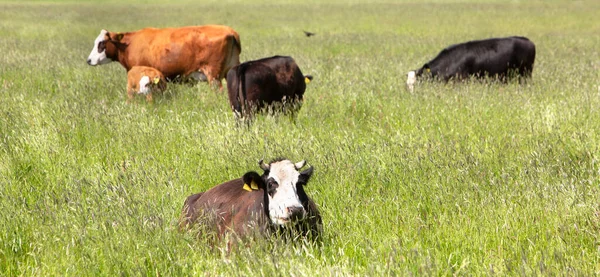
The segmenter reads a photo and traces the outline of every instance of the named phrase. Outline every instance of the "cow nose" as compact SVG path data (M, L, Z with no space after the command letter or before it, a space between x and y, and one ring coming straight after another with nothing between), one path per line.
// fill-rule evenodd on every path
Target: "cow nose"
M304 208L302 207L288 207L287 209L288 211L288 215L290 220L298 220L303 218L305 214Z
M91 59L87 59L87 64L90 65L91 65Z

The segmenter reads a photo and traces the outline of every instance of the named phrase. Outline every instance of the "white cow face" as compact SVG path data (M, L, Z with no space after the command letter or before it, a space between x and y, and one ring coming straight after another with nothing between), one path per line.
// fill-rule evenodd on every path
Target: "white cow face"
M140 78L139 84L138 82L139 88L139 89L137 93L140 94L146 95L155 91L161 91L165 89L167 87L164 87L164 83L161 84L162 80L158 77L151 78L151 77L145 75Z
M312 167L301 173L297 170L304 166L305 160L295 164L288 160L284 160L274 162L268 165L260 164L267 175L263 176L266 182L266 188L268 200L268 205L269 217L274 224L283 225L291 221L301 219L306 216L306 211L303 206L300 199L299 193L304 194L302 187L307 182L312 172Z
M151 92L152 87L150 86L152 85L149 77L148 76L144 76L140 79L139 84L139 90L138 94L143 94L145 95Z
M409 71L407 75L407 79L406 84L409 90L412 92L414 88L414 84L416 83L416 75L415 71Z
M108 31L103 29L95 40L93 48L87 60L88 64L93 66L105 64L112 62L112 60L107 57L106 52L106 44L108 40Z

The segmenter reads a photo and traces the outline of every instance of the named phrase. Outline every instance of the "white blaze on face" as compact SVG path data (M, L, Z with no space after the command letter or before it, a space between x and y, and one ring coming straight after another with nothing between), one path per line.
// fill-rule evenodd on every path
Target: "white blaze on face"
M150 91L151 93L151 82L149 77L148 76L144 76L140 79L139 84L139 89L138 94L148 94Z
M88 55L87 63L92 66L104 64L112 62L112 59L107 58L105 45L106 43L105 39L108 32L105 30L101 30L100 34L95 40L93 48L89 56Z
M411 92L413 91L414 85L416 82L416 75L415 71L409 71L407 75L407 79L406 83L408 87Z
M269 215L273 223L282 225L289 221L291 216L290 209L302 209L303 214L305 212L297 193L297 189L296 185L298 181L300 174L295 168L294 164L289 159L277 162L271 163L269 174L267 181L267 188L270 187L268 183L273 181L277 183L278 185L275 192L272 196L268 194L269 202Z

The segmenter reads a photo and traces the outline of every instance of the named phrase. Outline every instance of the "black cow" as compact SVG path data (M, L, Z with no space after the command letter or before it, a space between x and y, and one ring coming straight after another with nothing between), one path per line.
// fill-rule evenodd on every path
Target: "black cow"
M205 192L192 195L187 198L184 204L182 217L180 221L180 228L184 229L195 223L201 223L205 229L213 229L220 239L226 234L234 234L240 237L256 234L265 235L276 233L283 234L300 235L313 239L317 239L322 231L322 220L316 205L304 191L304 187L311 177L313 170L312 166L302 172L298 172L305 164L305 160L295 163L285 159L277 159L268 164L259 161L259 165L265 172L261 175L253 171L248 172L241 178L229 181L214 187Z
M284 111L290 111L293 113L300 109L307 83L313 79L311 75L304 76L294 60L294 59L288 56L274 56L267 58L245 62L230 69L227 75L227 85L230 104L236 116L243 118L252 116L252 114L268 106L271 107L277 105Z
M464 79L470 76L474 76L479 78L488 76L492 77L496 77L501 80L505 80L509 77L517 76L522 77L530 77L532 73L535 56L535 45L528 38L522 37L515 36L503 38L494 38L482 40L476 40L450 46L443 50L432 60L419 69L408 73L407 85L410 87L414 84L417 78L423 76L430 76L442 80L447 81L451 79Z

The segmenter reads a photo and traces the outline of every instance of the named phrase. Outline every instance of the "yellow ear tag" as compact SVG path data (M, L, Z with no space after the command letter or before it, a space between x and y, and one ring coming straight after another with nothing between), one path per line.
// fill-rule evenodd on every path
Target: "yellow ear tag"
M244 184L243 189L247 191L252 191L252 190L248 184Z
M311 82L311 80L307 77L305 77L305 83L307 84Z
M429 68L428 67L426 71L429 72L432 70Z
M254 190L258 190L258 188L257 184L253 181L251 183L251 189Z
M160 78L159 77L155 77L153 81L154 84L158 84L160 80Z

